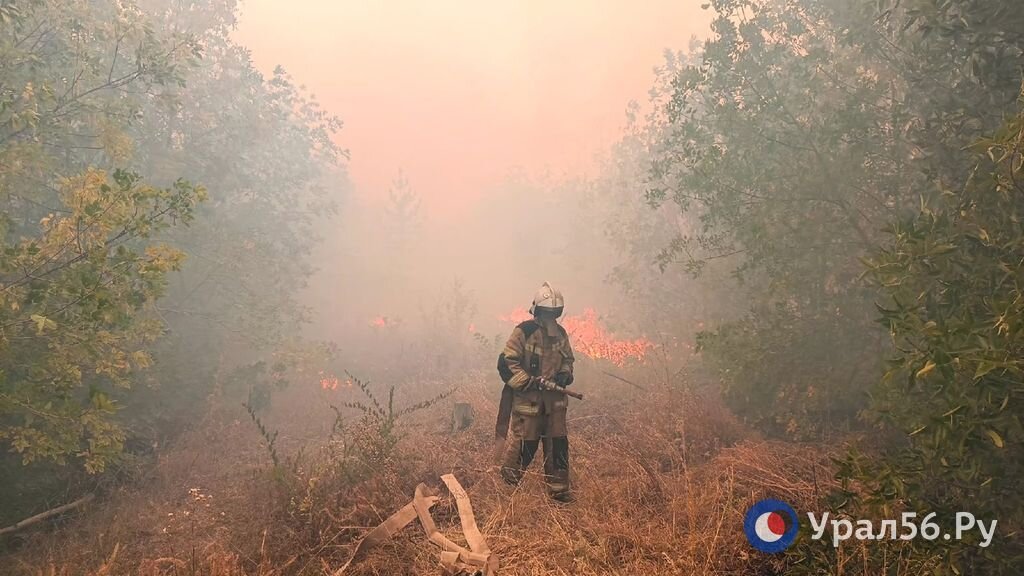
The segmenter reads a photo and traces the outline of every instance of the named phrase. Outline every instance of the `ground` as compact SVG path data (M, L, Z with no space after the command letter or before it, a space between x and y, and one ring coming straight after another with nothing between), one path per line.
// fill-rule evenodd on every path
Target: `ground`
M261 416L267 429L280 432L274 444L281 462L273 466L264 439L242 406L214 401L209 414L161 454L143 477L101 496L88 509L59 526L33 531L5 563L13 574L270 575L330 573L345 563L361 536L411 499L416 485L423 482L445 495L432 512L440 529L456 542L462 542L457 511L439 479L443 473L455 473L471 498L479 527L501 563L499 575L567 574L772 574L784 569L786 560L752 551L742 532L743 511L754 501L770 495L797 504L815 501L831 483L827 456L820 448L760 440L732 417L711 394L648 376L640 390L612 380L580 379L587 399L570 407L571 456L577 502L565 506L546 499L537 461L523 484L515 489L502 483L494 465L493 425L500 387L489 374L473 374L457 382L422 382L397 389L395 406L409 405L456 384L453 395L398 419L394 447L381 440L378 429L358 423L358 410L340 408L341 430L330 406L359 400L359 389L293 391L279 396ZM438 552L415 522L350 567L346 574L439 574ZM476 416L470 428L452 434L450 421L453 402L470 402Z

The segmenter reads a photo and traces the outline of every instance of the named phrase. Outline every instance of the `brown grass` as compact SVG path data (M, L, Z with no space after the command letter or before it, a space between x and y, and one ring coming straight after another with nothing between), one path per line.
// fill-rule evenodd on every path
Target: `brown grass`
M306 455L277 478L269 473L269 458L244 410L230 406L217 410L160 457L149 478L94 505L79 519L60 528L34 533L20 552L0 561L14 573L33 574L254 575L319 574L343 564L361 535L409 501L419 481L440 487L439 475L454 472L470 494L479 526L502 564L501 575L681 574L770 574L784 571L783 559L753 552L742 533L743 512L753 502L768 495L789 501L799 509L811 509L832 483L826 455L818 448L758 440L714 400L656 385L642 391L609 382L578 386L589 398L570 407L570 441L577 502L567 506L554 504L545 497L537 461L521 487L507 487L496 474L491 449L498 388L489 374L465 381L451 399L411 416L401 427L405 434L395 454L377 461L371 470L340 458L342 440L327 443L333 416L326 403L356 398L353 391L291 393L281 398L266 418L268 427L280 430L279 451L292 456L302 447ZM439 574L437 555L415 523L351 568L347 574ZM452 401L472 403L477 418L470 429L451 435L449 419ZM462 540L453 500L446 498L434 510L435 519L454 541ZM399 388L395 402L405 406L446 388L444 382ZM354 426L350 442L371 433Z

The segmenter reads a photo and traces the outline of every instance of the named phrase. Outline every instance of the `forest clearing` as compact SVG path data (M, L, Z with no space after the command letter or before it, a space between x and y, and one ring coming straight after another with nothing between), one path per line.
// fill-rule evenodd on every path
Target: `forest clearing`
M795 503L812 502L831 487L833 474L826 454L809 446L759 439L722 409L651 378L651 388L621 404L621 389L595 371L593 380L615 391L609 394L596 385L584 385L589 398L574 409L571 424L583 440L573 445L581 507L568 509L536 497L544 491L536 471L517 489L501 483L493 458L493 425L498 391L493 374L467 375L452 399L471 403L476 418L468 429L452 433L448 406L442 403L416 413L401 427L402 437L393 452L345 459L345 437L329 435L335 416L328 405L336 395L311 388L302 403L281 408L264 424L278 434L275 445L284 458L277 470L243 407L229 407L182 438L134 488L115 493L103 509L30 543L30 554L12 556L26 574L120 573L275 574L331 573L347 561L356 540L409 500L418 482L440 485L440 475L453 472L470 494L478 523L502 565L500 573L527 574L736 573L759 568L763 561L750 552L736 521L751 502L766 494L780 495ZM438 553L415 524L352 565L345 574L433 573L439 570ZM450 497L433 509L441 528L457 541L462 533ZM375 434L356 425L349 435ZM437 382L434 393L445 392L445 383ZM305 447L307 452L294 461L296 450Z
M1018 575L1024 571L1024 66L1024 14L1017 0L583 0L544 2L257 0L0 0L0 573L49 576L446 574L450 575Z

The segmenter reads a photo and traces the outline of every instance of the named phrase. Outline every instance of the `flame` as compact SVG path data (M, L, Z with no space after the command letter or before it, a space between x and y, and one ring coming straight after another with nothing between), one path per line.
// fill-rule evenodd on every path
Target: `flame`
M594 359L605 359L618 366L623 366L631 362L642 362L654 344L645 338L629 339L617 339L603 326L595 310L587 307L581 315L564 317L561 322L572 340L572 345L575 352ZM517 324L533 317L523 308L518 308L509 313L498 317L504 322Z
M514 324L518 324L525 321L534 318L525 307L520 307L507 314L498 316L498 319L503 322Z
M399 323L395 320L387 316L377 316L370 321L369 325L375 328L386 328L395 326Z
M319 380L322 390L337 390L340 386L344 388L351 388L353 383L351 379L346 379L343 384L337 376L320 371L319 374Z
M653 344L645 338L641 338L630 340L616 338L607 331L601 323L599 317L593 309L584 309L583 315L566 317L562 322L563 326L573 339L572 344L576 352L595 359L606 359L618 366L622 366L631 361L642 362Z
M339 384L339 379L333 375L327 374L323 371L319 371L320 383L322 390L336 390Z

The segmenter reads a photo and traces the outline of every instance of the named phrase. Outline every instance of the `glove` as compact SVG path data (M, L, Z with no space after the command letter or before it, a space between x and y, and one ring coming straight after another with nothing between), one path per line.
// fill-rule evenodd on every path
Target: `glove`
M560 387L564 388L573 383L574 380L572 372L561 372L556 374L554 378L554 382Z

